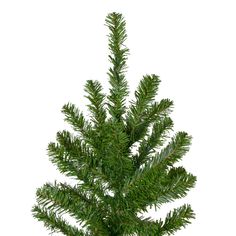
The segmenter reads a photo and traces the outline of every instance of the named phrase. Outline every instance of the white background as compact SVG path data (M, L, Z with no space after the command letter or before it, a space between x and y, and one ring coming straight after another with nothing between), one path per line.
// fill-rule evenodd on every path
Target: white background
M235 166L236 162L235 149L236 117L235 113L236 47L236 6L233 0L212 1L206 0L191 1L187 0L149 1L104 1L50 1L19 1L1 0L0 5L0 142L1 147L0 178L1 183L0 208L1 235L45 236L50 234L41 224L32 218L30 210L35 201L35 190L47 181L64 180L64 178L50 162L46 152L47 144L55 139L56 132L67 128L60 111L62 106L69 101L74 103L86 113L86 108L83 87L87 79L98 79L104 86L104 91L108 92L108 82L106 73L108 68L107 30L104 24L105 16L112 11L123 13L127 22L128 39L126 44L130 49L128 78L132 99L134 90L142 76L149 73L158 74L162 81L158 98L169 98L174 100L175 108L172 117L175 123L175 131L184 130L193 135L193 143L191 149L182 162L186 169L198 176L197 185L186 198L164 207L159 213L149 213L157 219L174 206L178 206L184 202L191 203L198 217L185 229L178 232L176 236L220 235L235 235L235 183L236 177Z

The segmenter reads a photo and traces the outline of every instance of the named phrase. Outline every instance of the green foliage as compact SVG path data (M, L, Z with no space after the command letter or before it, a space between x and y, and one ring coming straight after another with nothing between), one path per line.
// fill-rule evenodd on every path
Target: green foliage
M160 235L166 235L166 234L170 235L172 234L183 227L187 227L185 226L190 223L190 219L194 219L195 217L195 215L193 211L190 206L191 205L183 205L182 207L176 208L172 211L168 213L164 223L163 222L162 229L162 234Z
M99 125L104 123L106 118L106 111L104 107L105 94L102 93L102 87L99 81L97 81L87 80L87 82L85 86L85 90L88 94L89 95L84 97L88 98L91 103L91 104L88 105L89 110L91 111L92 117L91 119L94 123L95 124L99 126Z
M109 31L109 58L111 65L108 72L110 87L109 95L104 94L101 83L96 80L87 80L84 89L87 94L85 97L89 100L88 109L90 113L90 119L86 119L82 112L72 103L65 104L62 109L66 121L72 126L74 133L64 130L56 133L56 142L50 142L47 149L50 160L58 169L62 173L78 182L74 186L64 183L47 183L37 189L36 196L37 204L33 206L32 211L33 216L40 221L52 232L58 232L70 236L117 236L121 235L156 236L171 235L187 225L196 216L190 206L186 204L174 209L168 213L165 219L160 219L155 221L150 218L138 217L140 211L146 212L148 207L154 207L157 211L164 204L185 197L190 189L194 187L196 182L196 177L180 166L175 166L188 151L191 143L191 136L185 132L180 131L171 136L169 132L173 132L173 122L169 115L173 107L173 101L166 99L155 101L160 83L159 76L153 74L143 76L134 94L134 100L130 101L129 107L125 106L126 97L129 93L125 75L128 49L123 45L127 37L124 18L121 14L113 12L107 16L106 21ZM75 219L76 223L81 225L83 229L79 229L78 225L70 225L65 218L66 214ZM137 154L133 150L133 146L137 144Z
M35 204L32 209L33 216L44 223L44 225L54 233L60 232L64 234L64 235L73 236L87 236L90 234L85 233L82 231L77 229L77 227L72 227L74 226L69 225L69 223L56 215L55 213L50 210L45 209L42 207L36 206Z
M129 94L127 81L126 81L124 73L125 73L127 67L126 63L129 50L124 46L124 42L127 37L125 26L126 24L124 20L122 15L118 13L112 13L107 16L106 20L106 24L110 30L109 37L109 48L110 52L109 59L112 65L109 69L108 74L109 78L109 82L111 86L110 91L110 95L107 96L109 102L107 103L109 112L113 118L119 121L123 120L122 119L122 115L124 114L126 109L125 104L125 97Z

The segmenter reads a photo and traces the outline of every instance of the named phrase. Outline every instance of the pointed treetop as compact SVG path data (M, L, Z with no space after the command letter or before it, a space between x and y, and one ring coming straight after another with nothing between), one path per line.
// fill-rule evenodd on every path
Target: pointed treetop
M113 118L117 119L118 121L122 120L122 116L125 112L126 107L125 106L125 98L129 93L128 88L128 84L125 78L125 72L127 68L126 61L127 63L127 57L129 50L124 44L124 43L127 38L126 30L125 28L126 24L122 14L113 12L107 15L106 20L106 25L110 31L108 36L109 44L109 49L110 53L109 55L109 59L112 65L109 69L108 74L109 78L109 82L111 86L110 90L110 94L108 97L109 103L108 101L109 112Z

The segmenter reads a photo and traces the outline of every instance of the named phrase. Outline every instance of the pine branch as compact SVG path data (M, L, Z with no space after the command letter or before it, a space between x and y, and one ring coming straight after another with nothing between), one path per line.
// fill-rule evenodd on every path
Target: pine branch
M61 132L57 132L57 139L58 143L52 143L54 142L49 143L48 148L48 154L52 163L57 165L58 169L63 173L64 173L68 176L75 176L79 179L84 179L85 176L81 174L80 168L82 168L86 163L87 165L88 160L92 155L93 154L88 155L88 150L86 150L86 147L82 147L82 142L79 137L74 137L67 131L63 131Z
M83 163L88 163L89 165L89 161L92 159L93 153L93 151L86 142L79 137L77 136L72 135L69 131L64 130L61 132L57 132L56 139L58 143L62 147L64 148L65 153L68 158L69 159L78 160Z
M164 221L160 219L161 220L153 220L149 217L145 217L141 216L139 219L137 216L135 221L133 220L132 222L133 224L127 227L125 231L126 234L129 235L136 233L140 236L158 236L171 235L182 228L185 228L187 224L191 223L190 220L195 218L195 215L193 211L190 206L186 204L178 208L176 208L168 213L167 216Z
M82 138L86 140L86 142L92 146L94 145L93 135L94 133L92 129L92 126L90 122L86 120L83 114L74 104L68 103L62 107L62 113L64 113L65 117L65 121L72 125L73 129L81 134Z
M126 196L126 201L131 201L131 199L136 199L132 201L136 204L135 210L141 210L146 211L147 206L151 207L154 206L156 211L163 203L171 202L177 199L185 197L190 189L194 187L196 182L196 177L191 174L186 172L186 170L182 167L172 168L168 171L164 171L159 167L151 170L145 173L140 181L135 183L136 184Z
M78 174L78 169L77 169L75 161L71 160L67 160L67 156L65 154L64 148L59 145L52 142L48 144L48 154L50 157L50 161L54 164L56 164L60 172L65 174L70 177L70 176L74 177L75 176L79 179L81 179L81 176L79 172Z
M122 121L122 116L125 112L126 107L125 106L125 98L128 94L128 84L125 78L125 71L127 67L126 65L127 57L129 50L123 44L127 37L125 28L125 24L126 24L122 15L114 12L109 14L106 18L106 24L110 31L109 36L108 34L109 40L109 47L110 53L109 58L112 65L109 69L108 75L109 77L109 82L111 86L110 90L110 94L108 97L109 102L108 104L109 112L113 118L119 121Z
M157 197L152 200L156 203L152 204L156 207L159 206L164 203L170 202L176 199L182 198L186 196L188 191L195 186L196 180L196 176L186 172L186 170L182 167L173 167L168 171L166 175L162 175L161 179L160 177L156 187Z
M63 184L56 184L58 183L53 184L47 183L42 187L38 189L36 193L37 197L37 201L39 205L54 211L56 213L62 214L67 213L72 217L74 217L78 222L82 223L87 226L90 231L95 235L108 235L108 230L102 219L102 214L104 209L98 208L92 199L88 198L82 191L77 188L70 187L69 185Z
M172 139L166 147L158 154L157 154L155 158L154 157L155 162L160 163L165 162L162 164L165 164L167 166L171 166L176 162L180 161L185 154L189 151L189 146L191 145L191 141L192 137L185 132L178 132Z
M126 132L130 139L129 146L129 148L132 144L141 139L145 136L149 126L154 122L166 116L170 113L173 106L173 101L172 101L168 99L163 99L159 102L154 102L140 115L138 120L132 119L127 119L127 121Z
M168 117L164 117L164 118L157 120L154 124L152 128L152 132L150 136L149 135L147 139L143 139L140 144L138 151L139 155L138 153L134 158L136 167L138 168L144 163L148 160L150 154L154 153L155 152L154 148L162 146L164 141L168 136L167 135L168 131L172 130L173 126L173 121Z
M85 233L81 230L78 230L76 227L72 226L66 221L61 217L57 216L54 212L48 210L42 207L35 205L32 209L33 217L44 223L45 227L52 231L52 233L55 233L60 232L67 236L90 236L90 234L89 233Z
M160 221L154 221L149 217L142 217L144 216L139 217L135 216L132 220L132 224L127 224L124 231L125 234L123 235L129 235L148 236L161 236L161 228L162 222Z
M172 111L173 105L173 101L172 101L169 99L163 99L159 101L161 102L154 102L151 104L149 109L147 109L144 113L144 117L151 122L155 122L154 121L161 117L165 117L167 115Z
M105 93L104 95L102 92L102 86L99 81L95 80L96 81L91 80L87 80L86 84L85 85L85 92L89 93L88 94L88 95L84 97L88 98L91 103L92 104L87 105L93 116L92 115L92 120L95 124L96 126L100 126L105 122L106 116L106 111L104 108Z
M154 203L151 201L155 201L158 196L160 189L158 189L158 182L161 178L164 179L167 173L167 167L173 165L177 161L181 159L184 154L188 151L188 147L190 144L191 137L184 132L178 132L169 144L157 155L147 162L145 164L142 169L137 169L131 178L126 181L123 187L122 191L125 195L127 200L135 199L135 201L133 202L135 209L140 209L144 210L147 202ZM177 171L177 184L179 180L180 182L179 176L183 177L182 178L182 185L178 186L175 182L174 185L175 189L171 192L166 191L164 195L163 192L159 200L161 202L170 201L176 198L184 195L188 188L193 187L196 180L194 176L185 174L184 169L173 169L169 174L173 175L174 171ZM168 182L165 182L167 190L169 186L167 185L171 183L170 179ZM187 187L183 193L183 182ZM155 183L157 183L157 188L155 188ZM174 191L179 191L177 193Z
M102 171L97 168L97 160L92 151L85 142L80 139L79 137L75 137L67 131L63 131L61 132L57 132L57 139L58 143L52 143L54 142L49 143L48 148L48 153L51 162L57 166L60 172L65 174L70 177L75 177L84 183L81 183L81 187L85 189L92 189L99 197L103 197L105 189L104 188L103 183L108 181L106 176L102 173ZM94 182L94 178L100 179L98 181Z
M161 236L164 235L170 235L181 229L186 227L186 225L191 223L190 219L195 219L195 215L190 205L186 204L178 208L176 208L172 211L168 213L164 223L162 226L161 231Z
M131 127L128 127L128 131L131 131L134 127L138 125L142 122L144 113L150 106L150 104L154 99L157 93L158 88L160 81L158 76L153 74L154 75L149 75L143 76L143 78L140 82L136 91L135 92L135 100L130 102L131 104L128 111L127 110L126 122L128 126L130 125ZM130 134L129 132L127 133Z
M154 99L157 93L158 88L160 81L158 76L153 74L149 75L143 76L143 78L140 82L136 91L135 92L135 96L136 100L131 102L132 105L130 106L127 118L127 120L131 119L134 120L134 123L139 121L142 115L146 109Z

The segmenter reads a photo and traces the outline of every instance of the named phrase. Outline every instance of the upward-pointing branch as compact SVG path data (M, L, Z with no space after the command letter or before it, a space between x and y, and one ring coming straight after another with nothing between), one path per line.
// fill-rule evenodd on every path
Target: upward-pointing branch
M109 59L112 65L109 69L108 74L109 78L109 82L111 86L110 90L110 94L108 97L109 102L108 103L109 112L113 118L117 119L118 121L122 120L122 116L125 112L125 98L129 93L128 88L128 84L125 78L124 74L127 67L126 64L128 52L129 50L123 44L127 37L125 26L125 22L122 15L114 12L109 14L106 18L106 24L109 28L110 32L108 36L109 40L109 48L110 52Z

